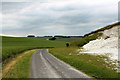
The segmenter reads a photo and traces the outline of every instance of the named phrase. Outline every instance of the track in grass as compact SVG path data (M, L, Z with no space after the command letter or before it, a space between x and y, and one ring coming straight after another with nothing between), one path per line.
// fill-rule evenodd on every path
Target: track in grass
M79 71L67 64L56 58L50 54L48 53L48 49L41 49L37 51L33 54L31 62L31 78L89 78L89 80L90 80L90 77L83 73ZM93 80L92 78L91 80Z

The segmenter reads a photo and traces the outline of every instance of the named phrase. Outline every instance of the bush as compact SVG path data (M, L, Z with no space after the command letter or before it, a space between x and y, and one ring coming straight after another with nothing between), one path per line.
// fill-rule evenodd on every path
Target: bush
M33 35L29 35L26 37L36 37Z
M53 37L48 40L57 40L55 39L57 38Z

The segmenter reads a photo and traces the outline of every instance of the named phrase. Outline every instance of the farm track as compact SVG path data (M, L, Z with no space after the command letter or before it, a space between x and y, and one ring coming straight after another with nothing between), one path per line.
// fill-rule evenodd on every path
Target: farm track
M41 49L37 51L33 54L31 62L31 70L30 77L33 78L90 78L90 77L83 73L79 71L67 64L51 55L51 54L48 53L48 49Z

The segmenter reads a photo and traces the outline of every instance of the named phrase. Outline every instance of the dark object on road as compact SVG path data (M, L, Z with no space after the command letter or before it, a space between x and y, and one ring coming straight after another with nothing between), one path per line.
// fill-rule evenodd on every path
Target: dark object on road
M33 35L29 35L26 37L36 37Z
M69 47L69 43L66 43L66 47Z
M54 37L50 38L48 39L50 40L56 40L56 38Z

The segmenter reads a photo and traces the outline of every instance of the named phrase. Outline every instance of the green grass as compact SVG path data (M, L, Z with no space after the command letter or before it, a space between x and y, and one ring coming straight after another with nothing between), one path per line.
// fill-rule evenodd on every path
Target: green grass
M53 37L37 37L37 39L44 40L51 38Z
M4 61L9 58L13 57L17 54L23 52L23 51L35 48L52 47L65 46L65 42L55 41L53 41L41 40L37 38L33 38L19 37L2 37L2 60Z
M102 33L94 33L93 35L87 36L82 38L78 40L75 40L71 42L71 46L76 46L81 47L86 44L90 42L88 41L91 41L97 39L100 35L101 37Z
M3 78L30 78L30 66L31 58L32 54L38 49L34 49L34 50L27 51L22 53L23 54L18 55L17 58L13 59L7 64L5 65L7 66L3 67L3 75L4 73ZM11 67L10 64L13 64ZM9 68L7 71L8 66ZM12 63L15 62L15 64Z
M55 40L56 41L60 41L69 42L74 40L78 40L82 37L76 37L64 38L60 37ZM37 39L44 40L51 38L52 37L40 37Z
M57 38L56 41L59 41L70 42L74 40L78 40L82 38L80 37L72 37L70 38Z
M97 55L95 56L96 55L84 54L79 54L79 56L77 51L75 50L79 48L74 47L70 47L66 48L62 47L63 48L56 48L50 49L50 53L54 55L56 57L60 59L74 67L79 70L93 77L98 78L116 78L118 77L118 73L114 70L116 69L112 69L116 67L114 64L112 64L108 57L104 56ZM108 63L106 63L104 59L106 59Z

